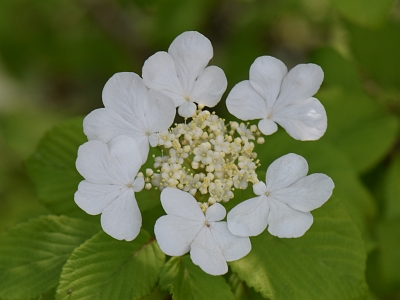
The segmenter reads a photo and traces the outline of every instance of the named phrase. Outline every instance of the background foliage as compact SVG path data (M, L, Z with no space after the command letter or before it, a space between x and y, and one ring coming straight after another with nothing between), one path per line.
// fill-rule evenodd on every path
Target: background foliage
M221 299L296 299L296 295L309 299L330 295L332 299L358 298L375 299L400 299L400 153L399 127L400 103L400 2L391 0L83 0L2 0L0 7L0 233L0 299L63 299L81 293L93 298L109 297L167 299L171 291L175 299L185 299L185 291L193 291L193 299L210 298L209 289L215 285ZM280 243L266 234L252 240L254 249L261 248L243 260L230 265L235 272L217 279L199 272L186 257L170 260L164 265L165 258L152 239L152 223L163 212L150 192L143 193L138 197L144 220L144 230L134 244L121 244L99 232L98 217L87 216L74 205L72 197L80 178L74 168L77 146L85 141L81 126L81 117L95 108L102 107L101 92L105 82L114 72L131 71L140 74L144 60L156 51L166 50L173 39L185 30L197 30L209 38L214 45L214 57L211 63L220 66L226 73L230 90L237 82L248 78L249 67L257 56L272 55L284 61L289 68L299 63L312 62L322 65L326 78L317 97L324 105L328 114L328 131L318 142L296 142L280 130L257 149L264 169L259 172L262 179L267 165L281 155L292 152L305 156L309 163L311 172L323 172L332 177L336 186L333 197L326 206L314 213L316 221L306 238ZM257 277L240 271L263 263L268 265L270 272L279 272L274 260L281 247L293 247L302 252L280 260L294 263L285 265L286 273L296 266L296 256L304 263L310 261L308 270L292 275L320 274L317 264L311 262L315 256L318 263L330 265L332 274L321 274L310 296L299 294L304 286L309 290L313 288L304 276L297 278L291 288L279 286L286 278L281 274L267 284L268 274ZM128 279L143 287L139 292L124 288L125 294L120 294L102 283L140 268L140 264L151 261L146 279L133 277ZM351 240L318 240L318 246L307 252L306 240L331 227L340 228L343 237L357 236ZM365 274L367 285L361 277L341 278L335 256L341 253L341 244L352 248L347 265L349 273ZM101 260L102 264L78 271L95 277L99 285L85 288L77 280L76 269L84 263ZM344 280L354 283L352 287L335 290L326 283ZM119 257L123 266L114 274L108 264L109 257ZM266 243L270 248L268 260L259 259ZM217 109L218 115L229 116L222 100ZM319 249L330 249L331 256L324 260ZM107 249L101 258L94 256L97 248ZM6 272L9 262L13 262L12 277ZM17 282L25 282L25 291L12 284ZM52 125L74 118L52 130ZM155 290L158 274L163 278ZM22 268L28 264L32 275ZM68 282L76 284L75 294ZM29 261L29 252L37 255ZM40 138L49 131L37 147ZM130 259L129 252L138 255Z

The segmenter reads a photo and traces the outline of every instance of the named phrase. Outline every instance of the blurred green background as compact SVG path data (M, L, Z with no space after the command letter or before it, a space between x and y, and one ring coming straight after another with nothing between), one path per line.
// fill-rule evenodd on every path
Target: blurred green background
M339 196L352 198L347 206L362 232L369 252L366 275L370 288L369 299L400 299L400 144L399 135L400 97L400 1L384 0L134 0L1 0L0 8L0 230L49 212L38 201L33 184L26 173L24 162L34 150L42 135L53 126L71 117L84 115L96 108L102 107L101 94L105 82L116 72L131 71L140 74L144 60L157 51L165 51L176 36L187 30L197 30L209 38L214 46L214 57L211 62L224 70L228 79L228 91L237 83L248 78L249 67L256 57L269 54L283 60L289 68L297 64L312 62L321 65L325 73L324 83L316 97L325 105L328 115L328 131L321 141L309 143L307 150L289 140L281 129L277 137L265 138L273 154L280 155L289 152L307 153L306 158L333 161L327 171L317 163L310 163L310 170L323 171L334 178ZM225 105L223 100L216 108L219 115L227 116Z

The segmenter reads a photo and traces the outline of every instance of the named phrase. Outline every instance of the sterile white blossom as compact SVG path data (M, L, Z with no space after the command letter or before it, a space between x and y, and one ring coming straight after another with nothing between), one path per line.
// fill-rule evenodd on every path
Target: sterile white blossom
M87 213L93 215L101 214L101 224L104 231L115 239L131 241L138 235L142 224L142 220L140 211L136 201L134 193L142 190L144 186L144 181L143 177L137 177L138 171L142 164L142 160L140 155L138 146L135 140L126 136L120 136L111 140L108 145L100 141L96 140L89 141L79 147L76 165L77 171L86 179L81 181L75 194L75 201L77 205Z
M149 88L162 91L173 99L180 115L184 117L192 117L196 110L196 106L194 102L209 107L214 107L220 100L227 86L227 82L225 74L219 67L213 66L206 67L208 63L213 56L213 49L210 41L204 36L197 32L191 31L182 33L172 42L167 52L162 51L158 52L146 60L142 70L142 75L145 83Z
M310 211L319 207L327 201L331 196L334 184L331 178L324 174L312 174L307 176L308 170L308 164L304 158L295 154L287 154L273 162L269 167L266 174L266 184L259 182L253 186L254 193L259 196L245 201L237 205L228 213L227 220L229 230L234 234L240 236L256 236L263 232L268 224L268 231L273 235L283 238L300 237L308 230L313 222L313 217Z
M100 140L107 143L113 138L120 135L124 135L134 138L138 143L143 163L147 160L149 149L149 143L153 146L157 146L158 140L156 133L168 129L173 123L176 112L173 101L169 97L158 91L148 90L143 81L137 74L128 72L117 73L110 78L103 89L102 97L105 108L97 109L93 111L85 118L83 123L84 131L89 140Z
M323 106L318 99L312 97L318 90L322 82L324 75L322 69L318 65L312 64L301 64L296 66L288 72L284 63L277 59L269 56L263 56L256 59L250 68L250 79L238 83L231 91L227 98L226 103L229 112L241 120L249 120L260 119L258 126L261 132L268 136L277 130L276 122L281 126L294 138L298 140L317 140L325 133L327 126L327 118L325 110Z
M241 237L233 235L228 229L226 222L220 221L226 216L226 210L221 204L216 203L207 208L205 216L195 198L188 193L174 188L165 188L161 194L161 203L167 215L160 217L155 224L155 233L159 246L164 253L171 256L180 256L190 251L190 255L193 263L197 265L204 271L212 275L220 275L225 274L228 270L227 262L237 260L248 254L251 249L250 241L248 237Z

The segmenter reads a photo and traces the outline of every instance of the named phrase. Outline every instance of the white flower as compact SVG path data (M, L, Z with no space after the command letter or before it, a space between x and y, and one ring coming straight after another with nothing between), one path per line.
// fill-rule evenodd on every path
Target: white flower
M310 227L313 221L310 211L319 207L329 199L332 193L334 186L332 179L324 174L313 174L306 176L308 171L308 166L306 160L301 156L294 154L287 154L273 162L269 167L266 174L266 184L259 182L253 186L254 193L259 196L245 201L237 205L228 213L227 220L229 230L234 234L240 236L256 236L263 232L268 224L268 231L273 235L286 238L302 236Z
M227 86L227 81L224 72L219 67L213 66L206 67L213 55L213 49L210 41L200 33L192 31L182 33L172 42L167 52L162 51L158 52L149 58L145 63L143 67L142 74L144 81L149 88L159 90L170 96L174 101L180 115L184 117L192 117L196 110L196 106L194 102L210 107L214 107L220 100Z
M136 177L138 171L141 166L141 158L137 143L132 138L124 136L120 136L111 140L108 145L100 141L94 140L86 143L79 147L76 165L77 171L86 179L81 181L75 194L75 201L80 208L90 215L96 215L102 213L101 218L101 224L104 231L115 239L131 241L138 235L142 224L141 214L135 198L134 192L142 190L144 186L144 181L143 177Z
M147 159L149 148L149 143L154 147L158 144L158 139L155 133L168 129L173 123L176 112L173 102L169 97L157 91L147 90L141 78L135 73L124 72L122 73L117 73L110 78L103 89L102 97L105 108L96 109L85 118L83 123L84 131L89 140L100 140L107 143L113 138L120 135L125 135L133 138L138 142L143 164Z
M325 110L322 104L317 99L312 97L318 90L323 80L323 71L318 65L312 64L299 64L288 72L286 66L278 59L268 56L263 56L256 59L250 68L250 80L246 80L239 83L233 88L227 98L226 104L230 113L242 120L248 120L261 119L258 125L260 131L267 135L274 133L277 129L276 122L280 125L294 138L298 140L317 140L325 133L327 126L327 118Z
M233 261L241 258L248 254L251 249L250 241L248 237L239 237L234 235L228 230L227 223L219 221L225 217L226 213L225 208L221 205L216 203L209 207L204 215L196 200L188 193L172 188L165 188L161 194L161 201L164 209L168 215L160 217L155 224L155 233L159 246L164 253L171 256L180 256L190 251L190 255L193 263L199 266L204 271L212 275L220 275L225 274L228 270L227 261Z

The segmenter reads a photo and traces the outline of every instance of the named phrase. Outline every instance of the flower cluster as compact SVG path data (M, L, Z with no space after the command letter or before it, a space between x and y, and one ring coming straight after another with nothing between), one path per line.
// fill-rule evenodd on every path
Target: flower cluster
M208 111L199 110L192 116L192 121L186 124L177 124L169 130L158 133L158 145L166 154L156 157L154 165L156 172L152 170L148 171L152 184L161 190L167 187L172 187L188 192L199 200L204 199L206 203L201 203L203 210L217 202L227 202L234 197L233 190L238 189L246 189L249 181L254 184L258 182L256 171L259 161L255 160L257 155L253 152L255 144L251 141L255 139L254 135L261 135L256 126L251 126L251 129L247 129L245 123L239 126L237 122L232 122L226 125L224 120Z
M275 132L279 123L291 137L300 140L317 140L326 132L327 120L324 106L313 96L318 90L323 78L323 72L319 66L312 64L299 65L288 72L286 66L277 59L267 56L257 58L250 68L250 79L237 83L227 97L226 103L229 112L242 121L260 119L258 125L226 121L203 107L214 107L220 100L227 87L226 74L217 66L207 66L213 55L211 42L198 32L184 32L173 41L167 52L157 52L144 63L142 77L133 73L116 73L106 84L103 91L103 107L92 112L84 119L84 131L90 141L80 147L76 164L78 170L85 180L80 183L74 199L77 205L90 214L101 214L101 224L104 231L116 239L130 241L137 237L143 220L134 195L144 188L160 190L161 204L167 214L158 219L154 227L155 236L162 251L168 255L179 256L190 252L191 260L209 274L220 275L228 272L227 262L237 260L248 254L251 249L250 236L261 234L267 227L271 234L282 238L301 237L314 222L310 211L319 207L328 200L334 187L333 180L324 174L312 174L307 176L308 166L305 159L295 154L288 154L278 159L269 166L264 183L258 179L256 170L260 165L254 145L264 143L264 136ZM242 202L229 211L225 222L226 211L223 205L234 197L235 190L248 188L250 183L256 196ZM138 169L149 159L149 146L160 148L161 156L150 156L153 161L153 168L147 168L143 175ZM186 119L184 123L174 123L176 111Z

